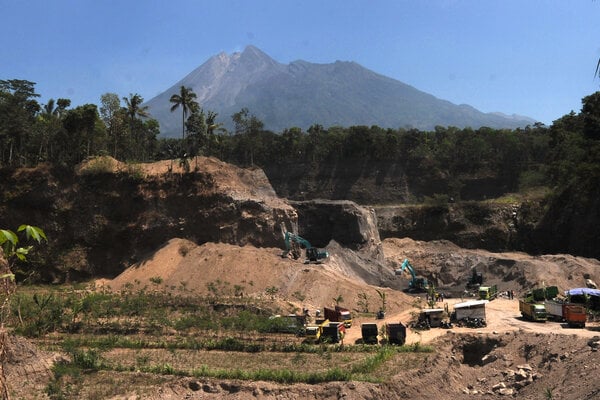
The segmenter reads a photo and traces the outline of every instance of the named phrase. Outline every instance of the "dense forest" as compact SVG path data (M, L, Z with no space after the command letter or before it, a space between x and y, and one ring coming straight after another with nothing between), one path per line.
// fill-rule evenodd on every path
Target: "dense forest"
M88 104L70 108L70 99L52 99L40 105L33 81L0 79L0 167L30 167L41 163L70 168L89 157L106 154L125 162L146 162L164 159L177 159L183 162L196 155L214 156L228 162L243 166L257 166L267 170L293 165L313 166L341 162L397 163L423 180L437 180L444 176L443 190L436 195L459 201L462 176L493 175L505 182L505 191L520 191L539 186L551 188L555 196L568 187L588 188L599 182L600 104L600 91L583 98L581 113L572 112L555 121L550 127L539 124L516 130L507 129L438 127L433 131L421 131L414 129L386 129L376 126L324 127L316 123L305 132L294 126L281 132L264 131L262 122L244 108L232 116L235 132L227 132L218 121L218 113L200 108L191 89L183 87L171 97L172 112L182 112L182 139L159 139L159 124L147 113L142 96L134 94L121 98L115 93L101 95L100 106Z

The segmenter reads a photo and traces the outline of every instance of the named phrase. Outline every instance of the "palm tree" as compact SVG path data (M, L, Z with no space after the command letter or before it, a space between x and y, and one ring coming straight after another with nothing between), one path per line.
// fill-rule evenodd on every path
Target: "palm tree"
M169 101L173 104L170 110L173 112L180 106L182 107L182 139L185 139L185 123L188 112L193 111L198 108L198 104L195 100L197 96L192 90L191 88L187 88L182 85L180 88L180 93L172 95Z
M130 94L129 97L125 97L123 98L126 104L126 108L127 114L130 119L130 133L133 134L133 125L137 117L148 117L149 115L147 110L149 106L140 107L143 102L143 98L137 93L135 94Z
M123 98L126 104L125 110L127 115L129 119L130 127L130 134L137 144L136 148L140 149L141 145L140 140L134 135L134 131L135 121L139 118L149 117L148 106L141 106L143 99L140 95L136 93L137 94L130 94L129 97L125 97Z

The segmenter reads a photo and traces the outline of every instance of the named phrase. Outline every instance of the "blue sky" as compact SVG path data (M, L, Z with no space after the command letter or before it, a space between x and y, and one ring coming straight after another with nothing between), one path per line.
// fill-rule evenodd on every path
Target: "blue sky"
M102 93L113 92L122 96L137 92L148 100L165 90L215 54L240 51L250 44L259 48L277 61L285 63L301 59L310 62L354 61L374 71L456 104L468 104L484 112L496 111L525 115L548 124L572 110L579 113L582 98L600 89L600 80L593 75L600 55L600 1L594 0L463 0L383 0L377 1L331 0L225 0L213 1L195 0L148 1L58 0L48 1L0 0L0 79L26 79L34 82L42 104L50 98L70 98L73 106L89 103L99 104Z

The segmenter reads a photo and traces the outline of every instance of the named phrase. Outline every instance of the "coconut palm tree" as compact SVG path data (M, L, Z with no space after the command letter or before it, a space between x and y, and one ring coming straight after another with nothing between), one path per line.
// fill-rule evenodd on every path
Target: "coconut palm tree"
M140 95L136 93L137 94L130 94L129 97L125 97L123 98L126 104L126 111L128 116L130 120L130 132L133 136L133 129L134 123L137 118L148 117L149 115L148 111L148 106L141 106L143 99Z
M187 118L188 112L191 112L195 110L199 107L198 103L195 100L197 96L192 90L191 88L186 88L183 84L180 88L180 93L172 95L169 101L173 104L171 108L171 112L175 111L180 105L182 109L182 139L185 139L185 122Z
M145 118L150 116L148 111L148 106L140 106L143 102L143 97L136 93L123 98L126 104L125 111L127 116L129 120L130 128L130 134L132 138L136 144L136 148L138 152L137 157L139 159L142 146L141 145L142 138L137 136L134 127L135 129L135 123L138 118Z

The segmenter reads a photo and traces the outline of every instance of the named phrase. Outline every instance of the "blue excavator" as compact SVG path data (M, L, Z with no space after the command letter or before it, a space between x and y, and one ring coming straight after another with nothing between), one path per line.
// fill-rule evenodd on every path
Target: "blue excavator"
M286 231L284 234L285 249L281 256L285 258L290 256L294 259L299 259L301 256L301 249L304 248L306 255L304 263L307 264L312 262L321 264L324 259L328 258L329 254L326 250L313 247L307 240L293 233Z
M403 263L402 263L400 268L395 270L395 275L401 275L407 269L411 275L411 279L409 282L409 286L408 290L412 292L423 292L429 289L430 285L426 278L422 277L417 277L413 267L410 263L408 259L404 259Z

